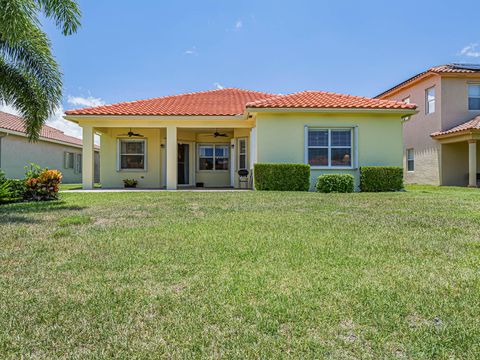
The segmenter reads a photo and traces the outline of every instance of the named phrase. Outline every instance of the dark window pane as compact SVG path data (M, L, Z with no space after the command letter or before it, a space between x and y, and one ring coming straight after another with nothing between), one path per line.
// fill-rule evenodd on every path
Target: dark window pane
M331 165L334 166L351 166L351 149L349 148L333 148L335 149L331 149Z
M228 155L228 147L226 146L218 146L218 144L215 148L215 156L222 157L227 157Z
M132 141L121 141L121 154L143 154L144 152L144 142Z
M239 158L239 169L246 169L246 155L240 155Z
M407 170L410 171L414 171L414 160L408 160L407 163Z
M480 98L469 98L469 110L480 110Z
M201 146L200 149L200 156L211 157L213 157L213 147L203 146Z
M468 92L469 96L473 96L478 97L480 96L480 85L478 84L470 84L468 88Z
M328 146L328 130L309 130L308 135L308 146Z
M121 155L121 169L144 169L144 156L142 155Z
M199 158L199 169L202 170L213 170L213 158L201 158L203 157Z
M228 170L228 158L216 158L215 163L215 169L218 170Z
M311 166L328 166L328 149L324 148L310 148L308 151L308 161Z
M331 133L331 145L334 146L351 146L351 130L332 130Z

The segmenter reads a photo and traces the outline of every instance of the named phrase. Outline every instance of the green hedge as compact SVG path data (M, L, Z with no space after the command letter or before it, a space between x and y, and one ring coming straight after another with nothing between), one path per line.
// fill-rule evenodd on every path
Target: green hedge
M317 177L316 189L318 192L327 193L333 193L331 192L340 193L350 193L354 191L354 177L350 174L325 174Z
M360 189L364 192L376 192L399 191L404 189L403 176L403 171L402 167L386 166L364 166L360 168Z
M266 163L258 163L254 165L254 179L255 189L260 190L283 191L308 191L310 186L310 166L305 164Z

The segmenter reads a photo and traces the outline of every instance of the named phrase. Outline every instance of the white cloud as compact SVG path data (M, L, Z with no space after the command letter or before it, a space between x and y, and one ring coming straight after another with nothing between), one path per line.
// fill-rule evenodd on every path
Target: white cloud
M0 102L0 111L11 114L15 115L20 116L20 112L14 107L11 105L4 103L5 102Z
M191 47L191 48L184 51L185 56L186 55L196 55L194 56L198 55L198 54L197 50L195 46Z
M98 106L105 105L105 103L101 98L97 98L90 96L87 97L75 96L68 95L67 100L68 103L74 106L93 107Z
M47 125L62 131L66 134L72 136L79 138L82 138L82 131L81 127L74 123L66 120L63 118L64 114L64 110L63 106L59 106L55 111L46 121L46 125ZM69 96L67 102L74 105L85 106L96 106L104 104L103 100L96 98L90 97L86 98L78 97L73 97ZM20 112L12 106L8 104L0 103L0 111L6 112L14 115L21 116ZM99 140L97 136L95 138L95 143L99 145Z
M213 84L215 88L219 90L224 89L224 86L221 84L217 82L216 82Z
M480 51L477 50L478 44L476 43L471 43L463 48L460 52L460 55L470 57L476 57L474 58L480 57Z
M237 20L235 24L235 28L236 30L240 30L243 26L243 22L241 20Z

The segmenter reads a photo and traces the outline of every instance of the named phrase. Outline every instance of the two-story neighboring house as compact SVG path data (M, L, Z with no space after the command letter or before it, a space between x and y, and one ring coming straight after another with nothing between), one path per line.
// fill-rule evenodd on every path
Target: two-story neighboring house
M476 187L478 183L477 174L480 170L480 146L476 145L480 137L480 65L460 64L448 64L434 67L412 77L377 96L378 99L398 100L418 104L418 113L406 118L404 122L404 159L405 179L407 183L468 186Z

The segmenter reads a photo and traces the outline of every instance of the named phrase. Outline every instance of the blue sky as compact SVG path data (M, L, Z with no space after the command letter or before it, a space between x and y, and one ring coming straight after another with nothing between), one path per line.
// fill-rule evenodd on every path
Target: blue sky
M81 27L77 34L65 38L51 23L45 22L45 28L52 41L54 52L64 72L64 109L145 98L224 87L237 87L276 93L287 93L302 90L325 90L367 96L373 96L395 84L431 66L451 62L480 62L480 35L478 25L479 1L463 1L461 6L447 6L438 1L330 1L312 0L280 1L204 0L200 1L108 0L95 1L79 0L83 15Z

